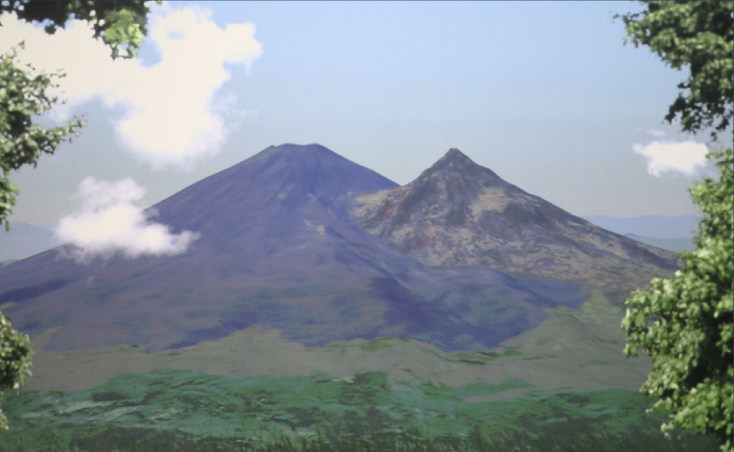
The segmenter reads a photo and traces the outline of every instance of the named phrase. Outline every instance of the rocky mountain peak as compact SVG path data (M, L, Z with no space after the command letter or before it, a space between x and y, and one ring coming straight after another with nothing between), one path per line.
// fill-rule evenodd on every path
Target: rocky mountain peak
M384 240L388 245L429 265L444 266L488 267L503 271L585 281L594 284L623 284L630 281L649 279L649 275L672 269L676 265L667 252L645 246L597 227L503 180L492 171L475 163L458 149L451 149L431 167L407 185L360 198L355 214L365 229ZM633 274L636 265L640 279ZM615 268L625 269L617 274Z
M475 214L473 206L476 202L488 197L499 201L494 203L503 206L503 200L525 192L506 182L489 169L479 165L457 148L452 148L417 178L405 186L396 188L391 191L378 193L361 198L362 206L356 214L363 220L362 225L375 234L383 237L403 228L416 226L418 230L430 224L438 224L451 228L465 224Z
M490 171L486 168L482 167L457 148L452 148L447 152L428 169L424 171L423 175L429 175L439 171L444 172L458 172L462 174L471 173L479 171Z
M490 169L479 165L457 148L451 148L447 153L426 170L415 180L407 186L421 192L434 191L421 188L427 184L432 186L439 185L442 192L446 193L450 201L456 201L458 196L462 198L475 196L486 186L509 185Z
M438 160L434 166L437 165L447 166L464 165L464 166L477 165L468 156L456 148L450 148L447 152L442 158Z

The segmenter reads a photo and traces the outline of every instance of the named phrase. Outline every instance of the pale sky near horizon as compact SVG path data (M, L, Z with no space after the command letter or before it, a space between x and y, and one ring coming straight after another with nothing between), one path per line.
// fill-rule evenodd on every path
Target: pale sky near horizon
M45 42L68 40L61 51L27 38L28 59L63 62L68 81L66 113L83 114L88 121L81 137L40 159L37 168L24 168L10 175L21 191L11 221L53 225L80 207L78 192L84 178L94 178L87 188L132 178L136 186L126 203L144 208L207 176L247 158L270 145L318 143L403 185L411 181L454 146L504 179L577 215L637 216L698 214L686 191L707 169L699 164L709 135L685 136L662 120L685 74L669 68L645 48L624 45L624 25L612 15L640 9L637 2L414 2L176 2L154 9L149 33L138 60L110 62L77 36L55 36ZM12 19L4 16L0 30L0 50L34 32L11 26Z

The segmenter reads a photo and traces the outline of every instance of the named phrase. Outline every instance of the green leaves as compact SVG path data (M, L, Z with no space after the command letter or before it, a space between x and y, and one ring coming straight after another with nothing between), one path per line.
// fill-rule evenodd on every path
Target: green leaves
M670 123L679 117L683 131L694 133L709 127L714 127L713 135L728 128L733 113L734 89L732 85L734 41L733 3L723 1L693 1L651 1L643 2L647 7L646 11L618 16L623 20L629 39L635 46L646 45L673 69L690 71L689 76L677 86L681 91L664 118Z
M112 50L112 57L116 58L120 56L120 50L125 49L125 57L132 57L136 55L137 51L141 45L145 34L144 23L145 17L143 14L143 26L140 22L140 15L128 9L108 11L105 15L105 23L110 24L104 33L103 39L105 43L109 45Z
M147 16L149 9L143 0L103 1L79 0L56 2L47 1L9 0L0 3L0 12L7 11L15 13L19 18L31 22L45 22L45 31L52 35L59 27L63 28L69 19L74 18L86 21L92 25L96 39L100 38L110 47L113 58L130 58L135 56L142 43L142 39L146 35Z
M60 73L36 73L30 65L22 67L17 58L17 47L0 56L0 79L3 83L0 89L0 166L2 173L0 180L0 223L4 223L8 227L8 217L15 202L15 196L18 192L17 188L10 183L8 176L11 171L28 164L35 165L42 154L52 154L63 141L69 141L71 135L78 136L85 122L76 116L64 126L44 128L33 122L35 117L44 113L58 103L58 99L48 94L49 88L56 87L53 82L64 75Z
M65 74L58 72L49 74L37 71L30 65L22 66L17 59L17 47L0 56L0 222L9 228L8 217L15 202L18 190L10 181L8 177L11 171L30 164L35 166L41 155L53 153L61 143L79 135L85 121L77 117L72 118L66 125L45 128L34 122L38 116L48 111L58 104L59 99L49 94L50 88L56 88L55 82ZM44 22L46 32L53 34L58 27L64 27L70 18L84 20L92 24L96 38L101 38L111 49L112 57L134 57L146 33L148 8L143 1L75 1L54 2L19 0L0 1L0 12L13 12L20 18L29 22ZM29 338L12 329L9 321L0 312L0 389L17 388L29 374L31 352ZM7 428L6 419L0 410L0 428Z
M32 352L29 337L14 330L9 319L0 312L0 390L14 389L18 389L26 377L31 375L30 369ZM7 422L5 417L0 410L0 429L7 429Z
M684 264L673 279L654 279L646 290L634 292L627 301L627 315L621 324L629 339L624 354L635 355L640 349L652 357L653 367L641 390L660 399L654 406L672 411L670 422L663 425L664 432L680 426L704 433L715 433L721 440L723 451L732 451L733 386L732 343L734 317L732 313L732 288L734 276L734 179L732 150L711 152L707 157L717 165L720 175L718 179L707 177L690 189L691 198L702 210L703 218L699 224L695 251L683 254ZM694 133L713 126L712 138L730 126L734 115L733 59L734 47L734 5L731 1L643 1L646 10L621 16L630 40L635 46L646 45L673 69L690 71L689 76L678 85L680 92L665 117L669 123L679 117L682 131Z
M622 323L628 342L624 354L635 355L640 349L651 357L654 366L641 390L659 399L654 407L670 410L672 414L670 421L662 426L664 431L670 431L677 425L702 433L713 433L721 438L724 451L732 451L732 418L734 414L732 388L734 373L732 366L732 337L734 326L732 284L734 272L734 234L733 224L734 188L734 154L729 150L710 153L708 158L715 161L720 173L718 180L706 178L690 190L693 200L700 206L704 216L699 225L699 233L696 237L697 250L683 254L684 266L670 279L654 279L645 290L635 291L627 300L627 313Z
M4 223L7 230L9 225L7 219L15 202L16 189L8 179L8 172L30 163L35 166L41 154L54 152L63 141L69 141L72 135L78 136L85 122L76 116L64 126L45 128L33 122L37 116L51 109L59 102L58 98L48 94L49 88L56 87L55 82L65 74L59 72L48 74L42 72L38 73L30 66L21 67L17 59L17 47L0 56L0 167L2 171L0 182L0 223ZM128 58L135 56L147 31L147 14L149 10L144 1L87 1L48 2L10 0L0 2L0 13L7 11L15 14L21 19L31 22L44 22L48 33L53 34L58 27L64 27L68 20L74 18L87 21L92 24L96 38L100 38L110 47L113 58L121 57Z

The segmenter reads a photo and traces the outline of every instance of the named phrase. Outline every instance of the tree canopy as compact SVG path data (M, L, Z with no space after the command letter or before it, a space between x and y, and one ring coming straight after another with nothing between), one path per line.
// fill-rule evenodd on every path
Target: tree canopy
M42 153L53 153L62 141L69 140L70 135L78 135L84 121L75 116L67 125L45 128L33 122L35 117L49 110L58 102L57 98L48 95L47 90L61 74L57 73L48 74L44 73L34 75L32 66L21 66L17 59L17 48L13 48L7 53L0 56L0 79L2 83L0 90L0 166L2 173L0 180L0 221L9 227L7 217L11 212L18 189L9 181L9 173L24 165L31 164L35 166Z
M100 38L110 47L113 58L120 57L131 57L135 56L147 31L147 22L148 6L142 1L88 1L75 0L71 1L11 0L0 2L0 12L12 12L20 19L30 22L37 22L45 25L45 31L50 34L54 34L59 27L63 28L70 19L75 19L87 21L93 26L95 38Z
M18 50L25 45L21 42L0 57L0 167L2 171L0 178L0 222L9 227L8 219L18 190L9 180L9 173L25 165L36 165L40 155L53 153L63 141L69 140L71 135L78 135L84 124L83 120L75 117L65 125L45 128L35 121L39 115L53 108L61 101L47 92L48 88L53 86L63 74L59 72L49 74L37 71L30 65L22 65L17 58ZM146 29L148 8L143 1L69 1L65 2L8 0L0 2L0 13L11 12L23 21L44 23L46 32L51 34L74 18L90 22L93 26L95 37L103 40L110 48L112 58L134 56L141 45ZM13 329L9 319L0 312L0 391L17 388L30 373L32 351L29 337ZM7 421L0 409L0 428L7 428Z
M0 166L2 173L0 180L0 222L9 227L8 217L11 213L18 191L9 178L10 172L26 165L36 165L41 155L53 153L61 143L79 134L85 122L76 116L67 125L46 128L36 122L37 117L63 101L48 93L48 89L54 86L64 74L60 72L50 73L38 72L30 65L21 65L18 59L18 49L24 47L22 42L0 57L0 139ZM146 33L148 6L142 1L70 1L64 2L11 0L0 2L0 13L13 12L19 19L44 24L46 32L52 34L71 19L85 20L92 24L95 37L104 41L110 48L112 58L127 58L135 56Z
M30 369L32 353L30 341L27 335L21 333L13 329L11 323L4 314L0 313L0 390L13 389L17 389L24 381L26 377L30 375ZM1 409L0 412L0 429L8 429L7 420Z
M627 301L628 310L622 326L627 332L626 355L636 355L640 349L652 358L653 367L641 390L659 399L654 406L671 412L671 420L663 426L665 432L679 426L703 433L712 433L721 438L724 450L731 451L732 419L734 412L732 406L734 371L732 365L732 333L734 319L732 315L732 282L734 251L734 236L732 230L732 206L734 202L734 180L732 150L712 153L711 158L716 159L721 175L718 179L706 178L690 190L693 199L701 208L704 216L699 225L695 251L683 253L684 265L671 279L654 279L646 289L634 292Z
M627 301L627 313L621 325L628 335L624 354L635 356L640 350L650 356L653 367L641 390L658 399L654 407L668 410L670 418L662 427L666 433L678 427L718 436L722 451L732 452L734 404L734 371L732 363L734 252L734 155L731 149L713 151L706 156L718 169L718 177L706 177L689 190L693 201L701 208L702 216L695 239L697 249L682 254L683 266L671 279L656 278L645 289L633 292ZM670 107L666 120L672 121L679 116L682 131L697 132L713 126L713 136L728 129L732 123L732 78L734 34L734 3L717 1L675 2L645 1L646 11L623 16L627 31L634 43L647 45L673 68L689 67L692 75L678 87L683 91Z
M668 65L677 70L689 70L689 76L678 85L679 95L670 106L665 119L669 122L679 119L683 131L694 133L710 127L714 129L713 135L726 130L730 126L733 113L734 91L732 80L734 73L732 58L734 51L734 27L732 19L732 1L693 1L685 0L669 1L644 1L645 11L617 16L623 20L630 41L636 46L643 45L648 47Z

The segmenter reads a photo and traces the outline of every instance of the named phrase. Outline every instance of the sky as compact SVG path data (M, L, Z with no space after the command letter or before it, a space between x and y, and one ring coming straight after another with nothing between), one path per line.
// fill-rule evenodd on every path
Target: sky
M637 2L437 2L173 2L150 6L149 31L137 59L111 61L108 48L94 40L85 23L73 22L52 36L9 15L0 16L0 52L25 39L21 58L44 70L64 69L59 91L68 102L39 119L49 125L81 114L88 122L81 136L41 159L36 167L24 167L10 175L21 192L10 221L55 226L59 236L96 252L130 251L130 255L178 253L196 238L196 230L174 234L141 211L193 183L241 161L272 145L317 143L400 184L408 184L451 148L458 148L479 164L492 169L502 178L579 216L698 215L686 189L712 169L704 162L708 133L690 137L662 120L685 74L668 67L647 49L624 44L624 25L612 16L642 8Z

